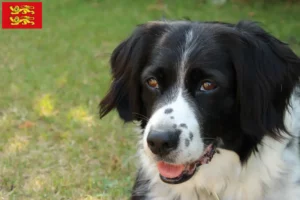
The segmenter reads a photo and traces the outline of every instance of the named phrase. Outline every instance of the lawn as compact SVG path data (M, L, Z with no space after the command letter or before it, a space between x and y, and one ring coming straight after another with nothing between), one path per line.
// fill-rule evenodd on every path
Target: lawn
M151 1L107 0L44 0L43 5L43 30L0 30L0 128L1 132L0 149L0 199L33 200L45 199L58 200L128 199L135 174L135 163L136 133L132 132L133 125L124 125L115 112L100 120L98 116L98 104L107 91L110 80L108 63L110 54L119 42L129 35L136 24L159 19L163 16L170 19L188 17L194 20L221 20L235 23L240 19L251 19L260 21L267 30L284 41L288 42L296 52L300 55L300 5L284 3L267 5L239 3L217 6L205 3L200 0L165 0L163 5L158 5L155 0Z

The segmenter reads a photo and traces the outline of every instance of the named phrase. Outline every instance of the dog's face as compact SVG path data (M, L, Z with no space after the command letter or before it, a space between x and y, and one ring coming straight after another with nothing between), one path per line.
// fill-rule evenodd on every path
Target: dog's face
M119 45L113 53L111 60L112 72L114 80L108 93L101 103L101 116L105 115L114 108L118 110L120 117L126 121L139 120L143 129L143 145L144 151L157 166L161 178L164 182L176 184L189 180L194 174L197 168L209 163L219 148L235 151L243 164L266 135L276 138L280 137L279 131L285 131L283 120L286 106L293 87L298 79L299 70L296 66L297 58L288 47L251 22L241 22L236 25L221 23L204 23L180 21L181 22L152 22L139 26L130 37Z

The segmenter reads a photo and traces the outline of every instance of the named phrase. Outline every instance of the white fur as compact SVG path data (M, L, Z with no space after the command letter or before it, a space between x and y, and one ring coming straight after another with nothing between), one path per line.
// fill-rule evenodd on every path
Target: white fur
M148 123L145 129L144 134L143 143L145 151L148 156L152 157L152 154L147 144L147 139L151 126L151 130L162 131L162 132L166 130L171 129L174 124L182 131L180 135L180 141L176 151L172 152L176 158L175 162L184 164L188 162L192 162L198 159L201 155L204 149L204 145L200 137L200 128L197 121L196 117L191 107L183 96L183 92L180 88L176 99L168 104L160 108L153 114ZM167 115L164 111L168 108L172 108L173 112ZM189 141L189 145L187 148L185 145L185 141L187 138ZM193 134L193 138L191 141L188 137L191 132ZM187 128L179 127L182 123L186 124ZM170 119L172 115L175 119Z
M151 189L148 193L147 199L158 199L170 200L175 199L180 196L182 200L254 200L300 200L300 156L297 141L287 148L287 144L291 141L296 139L288 137L285 140L277 141L265 135L262 143L258 148L258 154L252 154L246 164L242 166L239 160L238 155L231 151L220 149L220 154L215 154L212 160L209 164L201 166L194 176L188 181L178 185L171 185L164 183L160 180L156 165L149 154L146 145L140 152L142 171L145 179L151 180L148 188L139 188L137 193L143 193L145 189ZM300 137L300 101L294 96L292 96L290 109L286 111L285 120L285 124L288 130L294 135ZM192 112L189 108L187 103L179 96L175 102L166 107L172 106L177 114L174 116L178 117L178 123L184 122L197 129L199 128L193 120ZM153 124L155 122L161 124L169 123L163 120L163 108L149 121ZM200 148L193 144L193 148L204 149L199 137L196 141ZM191 152L197 152L191 149L190 149ZM147 127L145 131L147 134Z
M186 71L185 72L187 62L189 58L190 54L196 46L194 45L198 44L192 41L195 39L196 39L197 35L195 36L192 29L190 29L185 35L186 41L185 39L185 44L180 47L182 51L182 53L179 70L180 70L179 77L181 77L180 81L179 79L179 84L181 88L184 88L184 79Z
M185 69L186 63L188 60L189 55L195 47L195 43L194 45L192 42L194 38L193 30L192 29L188 31L185 36L186 38L185 44L183 45L182 52L182 56L181 60L180 69L183 70ZM183 77L185 76L181 76L179 77Z

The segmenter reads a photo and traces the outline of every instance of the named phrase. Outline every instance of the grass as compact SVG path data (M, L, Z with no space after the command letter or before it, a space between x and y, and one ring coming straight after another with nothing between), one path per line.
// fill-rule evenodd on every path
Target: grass
M150 20L160 19L163 14L170 19L188 17L195 20L219 20L235 22L241 19L251 19L260 21L265 28L273 34L283 40L290 43L293 49L300 54L300 4L291 5L286 3L265 5L240 3L221 6L215 6L199 0L182 1L178 0L165 0L165 6L159 6L154 1L136 1L124 0L120 1L98 0L44 0L43 5L44 17L42 30L0 30L0 128L1 132L0 149L0 199L37 200L42 199L63 200L127 199L134 180L135 171L134 158L135 160L136 135L132 130L132 125L125 126L118 118L117 113L112 113L102 120L98 119L98 103L105 94L110 82L108 59L111 52L121 40L128 36L135 25Z

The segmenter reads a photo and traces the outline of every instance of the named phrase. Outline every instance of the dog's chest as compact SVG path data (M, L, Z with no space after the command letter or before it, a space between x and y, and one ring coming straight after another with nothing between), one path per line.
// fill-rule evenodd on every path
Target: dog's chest
M154 188L148 193L147 198L148 196L147 200L221 200L218 196L214 196L214 194L210 194L207 192L199 190L193 189L191 190L173 191L161 185Z
M289 186L281 188L277 188L277 190L270 191L270 192L263 197L259 198L254 194L256 193L245 193L243 194L238 192L230 194L225 195L227 196L220 197L216 194L210 193L208 191L200 190L197 191L195 190L176 192L170 190L162 186L160 188L156 188L149 192L147 200L284 200L282 199L289 200L299 200L300 194L300 184L299 186L293 187L294 186L289 187Z

